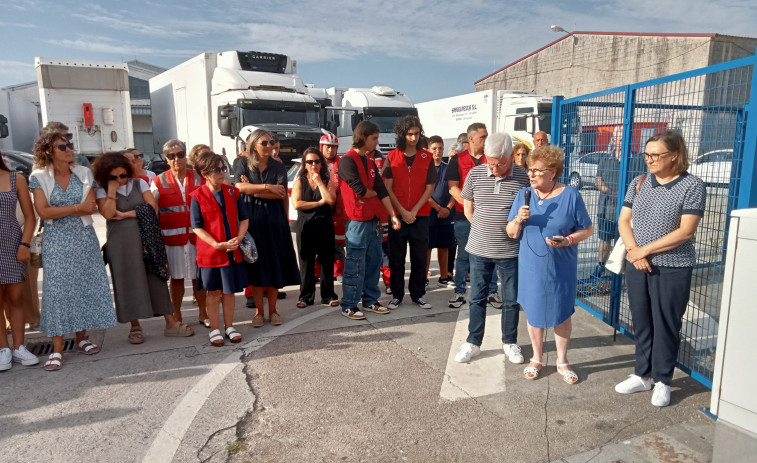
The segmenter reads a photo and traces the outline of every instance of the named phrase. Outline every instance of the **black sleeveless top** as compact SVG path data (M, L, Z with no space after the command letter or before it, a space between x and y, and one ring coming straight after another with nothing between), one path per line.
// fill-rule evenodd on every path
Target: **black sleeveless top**
M307 222L316 219L325 219L332 220L332 207L328 204L324 204L311 209L298 210L298 222ZM307 202L316 202L321 200L322 196L319 188L311 189L309 182L306 178L300 178L302 192L301 199ZM324 183L327 187L330 179L326 179Z

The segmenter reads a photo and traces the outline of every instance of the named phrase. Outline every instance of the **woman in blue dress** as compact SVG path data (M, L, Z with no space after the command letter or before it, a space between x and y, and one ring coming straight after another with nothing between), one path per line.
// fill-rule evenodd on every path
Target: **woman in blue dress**
M559 147L546 145L536 149L527 156L528 173L531 186L519 191L512 206L507 227L508 236L521 239L519 252L518 285L518 300L527 316L529 334L533 349L533 356L523 375L528 379L537 379L542 366L544 330L554 326L555 342L557 353L557 370L568 384L578 383L578 377L567 361L567 349L572 329L571 318L573 313L577 286L577 244L593 235L592 223L582 198L578 191L557 181L563 170L563 152ZM525 205L525 197L528 190L531 201Z
M34 146L35 169L30 176L30 187L33 191L35 209L44 223L44 236L42 249L43 273L43 289L41 315L41 329L51 337L53 342L53 351L44 367L50 372L61 368L64 335L76 332L76 351L86 354L96 354L101 349L85 338L87 329L105 328L115 326L116 318L109 285L91 215L96 211L92 173L88 168L74 165L73 145L68 135L46 126Z

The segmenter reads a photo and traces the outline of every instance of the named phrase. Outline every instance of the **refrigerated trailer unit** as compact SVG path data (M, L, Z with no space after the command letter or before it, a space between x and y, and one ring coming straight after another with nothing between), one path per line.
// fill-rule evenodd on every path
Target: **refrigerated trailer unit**
M133 137L127 63L60 59L36 57L35 64L37 73L43 126L52 121L61 122L69 127L69 132L73 134L74 152L92 158L105 151L117 151L133 146Z
M487 90L421 103L416 103L416 107L426 135L438 135L443 138L447 147L457 139L458 135L464 132L470 124L477 122L486 124L488 132L506 132L512 136L514 142L521 142L533 147L533 135L538 131L544 131L549 135L551 130L552 98L538 95L528 92L500 90Z

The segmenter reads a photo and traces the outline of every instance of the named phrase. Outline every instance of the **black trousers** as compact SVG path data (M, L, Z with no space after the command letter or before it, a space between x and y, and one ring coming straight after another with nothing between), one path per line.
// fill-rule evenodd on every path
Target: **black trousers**
M626 279L636 347L636 357L635 374L642 377L651 377L656 381L670 386L680 346L680 331L690 294L692 268L652 267L652 272L638 271L632 264L626 263Z
M408 244L410 249L410 274L408 286L411 298L415 300L425 295L426 263L429 238L428 233L429 221L427 217L416 217L415 223L409 224L402 222L400 230L395 230L390 227L388 236L389 254L389 266L391 274L390 282L393 297L402 300L404 295L405 288L404 284L405 266Z
M334 298L338 299L334 291L334 280L333 271L335 254L333 221L329 218L315 218L306 222L300 231L296 234L298 251L301 280L300 294L299 299L304 300L309 304L314 304L316 279L315 274L315 265L322 265L320 288L321 300L327 300Z

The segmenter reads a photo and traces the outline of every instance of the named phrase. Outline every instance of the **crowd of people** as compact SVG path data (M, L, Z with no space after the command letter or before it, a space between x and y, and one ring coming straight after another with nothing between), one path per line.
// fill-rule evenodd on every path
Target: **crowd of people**
M63 367L63 337L75 332L75 350L91 356L101 349L86 337L86 331L130 323L128 342L138 344L146 340L139 320L163 316L167 338L195 335L180 313L186 280L190 280L201 326L208 328L211 346L243 341L234 325L235 294L243 292L254 309L252 327L284 323L276 307L284 286L300 285L296 306L303 309L315 304L318 284L321 303L354 320L366 319L365 310L380 314L399 309L404 301L406 255L411 265L406 289L414 306L431 309L426 296L432 250L436 250L439 267L438 286L454 289L447 305L455 309L469 303L469 335L454 360L467 363L481 353L487 308L501 309L502 351L511 363L526 363L517 338L520 310L524 310L533 355L523 372L525 379L539 379L543 364L545 329L554 328L558 372L569 385L580 381L567 358L577 286L578 244L592 236L595 228L579 190L560 182L565 156L542 131L535 134L533 149L503 133L490 134L483 123L472 123L446 153L442 137L426 135L417 116L404 116L395 125L396 147L384 156L377 151L380 127L367 120L354 127L352 149L338 157L336 136L325 132L319 146L305 149L290 195L287 191L287 170L279 159L277 134L246 128L239 134L243 143L229 173L226 160L203 144L188 149L182 140L167 140L162 149L169 169L158 175L145 169L141 152L134 149L99 154L90 168L76 164L69 128L59 122L46 125L34 145L34 168L29 181L0 162L0 307L0 316L9 322L14 347L0 337L0 370L10 369L13 362L34 366L40 360L25 348L25 323L35 323L52 338L53 350L43 367L51 372ZM703 181L687 173L688 155L683 138L673 131L650 137L643 154L648 172L631 179L619 218L615 220L619 150L599 170L596 183L600 193L600 267L618 232L627 247L627 282L636 342L635 373L615 388L623 394L650 390L654 381L653 405L667 406L694 261L694 233L703 214L705 195ZM28 265L34 234L42 233L43 292L35 320L36 266ZM106 221L106 242L101 250L91 217L97 210ZM292 243L287 212L290 200L297 213ZM380 277L391 299L385 307L381 302ZM342 297L334 288L341 277ZM103 261L110 270L111 289Z

